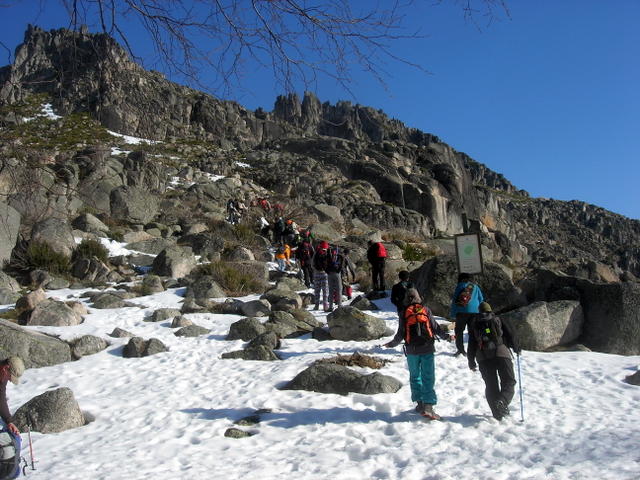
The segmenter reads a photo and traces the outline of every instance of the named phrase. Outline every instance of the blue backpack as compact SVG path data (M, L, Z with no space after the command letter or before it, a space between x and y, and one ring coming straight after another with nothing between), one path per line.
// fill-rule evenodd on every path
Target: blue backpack
M0 422L0 480L16 479L20 474L20 463L21 439L20 435L15 435L9 431L4 422Z

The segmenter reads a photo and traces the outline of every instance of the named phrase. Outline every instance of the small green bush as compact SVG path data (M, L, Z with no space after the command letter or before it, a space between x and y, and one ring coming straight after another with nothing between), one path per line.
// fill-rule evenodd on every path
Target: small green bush
M57 252L49 245L43 242L31 242L27 248L25 257L26 265L26 270L33 270L40 269L45 270L55 275L67 275L70 271L71 265L71 261L70 257L61 253Z
M10 309L1 313L0 314L0 318L6 320L16 323L18 319L18 311L15 309Z
M129 290L130 292L135 294L138 296L147 296L152 294L155 293L149 285L139 284L132 286Z
M412 244L406 244L403 250L403 259L406 261L423 261L434 255L429 251L423 247L418 245Z
M197 276L202 276L207 275L212 276L217 283L223 288L228 295L233 296L240 296L263 291L265 286L262 282L248 274L245 274L235 269L230 265L225 262L219 261L197 266L192 275Z
M123 242L124 240L124 234L120 231L109 230L106 235L111 239L118 242Z
M84 239L78 246L74 252L73 256L74 260L78 258L90 259L95 257L104 263L108 262L108 250L98 241L90 239Z

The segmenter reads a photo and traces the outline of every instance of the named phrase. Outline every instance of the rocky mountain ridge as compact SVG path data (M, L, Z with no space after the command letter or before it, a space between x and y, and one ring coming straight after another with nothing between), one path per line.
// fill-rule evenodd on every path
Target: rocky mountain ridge
M124 50L109 36L58 30L49 32L29 26L23 44L17 48L14 64L0 69L0 104L10 107L34 94L46 95L60 115L85 112L109 130L163 142L167 146L192 142L191 153L199 148L202 152L179 167L226 175L235 173L252 182L247 191L230 185L224 194L248 196L250 192L275 195L294 208L309 210L318 203L337 207L344 218L360 220L373 229L402 231L421 239L449 237L465 230L481 232L488 259L522 271L543 267L598 281L636 280L640 273L640 223L583 202L567 202L532 198L499 174L440 141L436 136L409 128L380 111L347 102L321 103L313 94L278 96L272 112L247 110L237 103L219 100L207 94L167 81L160 73L147 71L130 60ZM108 215L118 215L112 208L112 190L125 186L166 193L167 183L162 176L170 169L142 151L117 160L107 150L79 144L78 148L52 154L54 175L46 178L57 187L44 193L71 216L86 205ZM205 203L223 204L223 194L207 194L207 187L192 188L182 200L206 209ZM20 210L22 197L3 182L9 205ZM235 168L234 158L247 163L251 168ZM4 152L5 160L20 166L12 154ZM5 114L7 125L20 120ZM79 199L69 194L73 188L81 192ZM170 209L162 209L161 215L169 215Z

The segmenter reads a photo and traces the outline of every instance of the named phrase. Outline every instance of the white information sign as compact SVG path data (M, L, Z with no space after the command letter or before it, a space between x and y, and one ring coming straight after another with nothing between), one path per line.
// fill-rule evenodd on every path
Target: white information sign
M483 265L481 248L480 243L480 238L478 233L474 233L472 234L461 234L455 236L455 241L456 253L458 264L458 269L459 273L479 274L483 273Z

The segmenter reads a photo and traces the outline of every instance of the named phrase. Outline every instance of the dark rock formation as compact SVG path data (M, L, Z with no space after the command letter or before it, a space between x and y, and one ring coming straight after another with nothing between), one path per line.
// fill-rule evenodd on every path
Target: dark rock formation
M394 393L400 389L402 385L397 379L376 372L368 375L364 375L344 366L327 363L316 363L300 373L282 389L289 390L304 390L322 393L332 393L346 395L351 392L366 394L389 393Z

